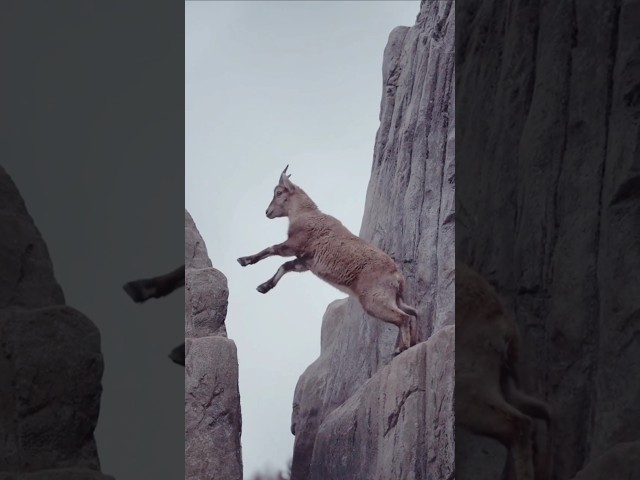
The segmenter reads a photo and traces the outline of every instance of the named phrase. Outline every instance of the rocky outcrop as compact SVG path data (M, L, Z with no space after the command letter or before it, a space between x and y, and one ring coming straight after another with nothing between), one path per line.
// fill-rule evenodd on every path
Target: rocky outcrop
M454 255L454 1L423 1L414 27L398 27L391 32L383 60L383 92L379 128L376 138L373 164L360 236L389 253L400 267L406 279L406 300L418 309L420 344L393 359L392 355L397 329L365 315L357 301L350 299L335 301L328 308L323 319L320 357L305 370L297 385L293 403L292 428L295 437L292 480L454 478L452 395L453 391Z
M629 376L637 369L640 347L640 297L637 293L640 264L640 228L639 175L640 86L638 82L640 51L637 23L640 4L634 0L607 2L532 2L508 4L498 0L459 2L457 49L457 103L460 126L457 142L458 198L465 214L457 228L458 257L468 260L493 283L515 313L523 338L523 379L526 389L549 401L556 412L551 438L552 472L549 478L566 480L619 443L640 441L640 385ZM473 475L458 478L482 478L477 473L490 467L491 458L484 458L468 467ZM472 457L470 444L456 456L459 463ZM606 469L606 475L587 478L629 478ZM505 456L490 468L501 470ZM478 440L476 453L487 447ZM616 457L623 462L622 450Z
M103 367L99 332L95 325L81 313L66 305L63 293L56 281L46 245L28 212L19 192L7 173L0 166L0 332L0 479L35 479L73 478L80 480L112 478L101 474L94 433L99 413Z
M437 330L429 339L406 351L390 364L382 368L347 400L324 419L317 433L312 461L311 478L315 480L334 479L346 479L357 480L414 478L418 479L451 478L453 437L451 428L454 372L454 325Z
M189 213L185 210L185 345L186 352L185 371L185 480L213 479L242 480L240 395L238 385L238 363L235 343L227 338L224 324L228 302L227 278L213 267L207 253L206 246Z

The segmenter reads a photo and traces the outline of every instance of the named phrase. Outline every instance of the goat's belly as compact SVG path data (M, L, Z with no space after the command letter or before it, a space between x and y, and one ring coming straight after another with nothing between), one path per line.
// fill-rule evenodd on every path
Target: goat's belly
M340 291L349 295L350 296L354 296L354 292L348 287L340 283L335 279L333 275L325 273L321 269L315 268L310 268L311 271L319 278L332 286Z
M353 291L347 287L325 280L325 282L331 285L340 291L350 296L355 296Z

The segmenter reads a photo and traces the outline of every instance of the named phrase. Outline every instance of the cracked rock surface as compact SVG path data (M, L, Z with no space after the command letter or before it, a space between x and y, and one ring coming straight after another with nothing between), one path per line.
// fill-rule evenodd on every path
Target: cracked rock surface
M185 368L185 480L213 479L242 480L240 395L238 385L238 363L235 343L227 337L224 324L228 302L228 290L226 277L213 267L204 242L190 214L185 209L185 347L186 351Z
M398 328L367 316L353 299L336 300L329 305L322 321L321 354L300 377L294 396L291 428L295 438L291 480L393 479L402 480L450 479L454 476L452 394L453 388L455 132L454 85L454 1L422 1L416 23L413 27L397 27L391 33L383 55L380 124L376 137L373 162L360 236L388 253L400 267L406 279L405 300L419 312L419 336L422 343L393 359L392 354Z
M637 289L640 266L640 141L640 38L637 26L640 3L636 0L608 2L536 2L508 5L498 0L459 2L458 17L471 27L459 31L456 44L459 118L458 153L458 200L467 212L457 231L458 257L470 263L495 286L515 316L522 334L523 388L549 402L557 414L551 433L552 479L568 480L616 445L640 440L640 385L636 375L640 353L640 296ZM480 479L479 470L502 471L504 454L490 466L491 458L481 455L468 466L469 478ZM495 448L478 439L476 452ZM599 478L637 478L614 475L613 470ZM457 455L460 463L472 455Z

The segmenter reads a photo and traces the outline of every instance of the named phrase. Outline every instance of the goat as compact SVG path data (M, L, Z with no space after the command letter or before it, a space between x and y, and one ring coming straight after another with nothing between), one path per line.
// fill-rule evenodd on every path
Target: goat
M183 265L168 273L150 278L136 280L126 283L123 288L133 301L137 303L142 303L152 298L160 298L168 295L177 289L185 286L185 266ZM175 363L184 367L185 364L185 344L183 343L170 351L169 358Z
M551 419L550 410L547 404L524 393L519 389L516 371L520 338L514 321L506 311L494 289L477 273L461 262L456 262L456 337L455 410L456 422L471 432L498 440L511 452L517 480L534 480L533 443L533 418L545 419L548 428Z
M417 343L417 312L403 301L404 279L393 260L385 253L352 233L338 220L332 216L322 213L308 195L298 186L293 184L286 173L288 165L281 174L279 182L274 189L273 198L266 211L267 218L289 217L288 239L282 243L268 247L256 254L237 259L241 266L251 265L273 255L298 257L284 263L270 279L256 288L262 294L272 290L286 273L311 271L318 277L341 291L357 299L366 313L377 319L396 325L399 329L394 353L398 354Z

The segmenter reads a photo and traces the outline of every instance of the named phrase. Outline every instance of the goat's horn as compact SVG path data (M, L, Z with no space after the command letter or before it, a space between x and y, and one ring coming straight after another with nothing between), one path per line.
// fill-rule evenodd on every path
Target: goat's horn
M282 174L283 175L286 173L289 165L287 165L283 171Z

